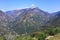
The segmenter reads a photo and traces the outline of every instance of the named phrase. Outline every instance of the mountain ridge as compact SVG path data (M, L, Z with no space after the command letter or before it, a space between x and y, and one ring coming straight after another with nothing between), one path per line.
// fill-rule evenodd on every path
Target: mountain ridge
M34 32L37 31L43 30L48 28L48 26L52 26L53 24L53 26L57 24L60 25L60 22L57 20L60 20L60 16L58 15L60 15L60 11L58 12L54 12L56 13L51 14L42 10L37 7L33 8L29 8L17 10L9 11L6 12L0 11L0 17L1 17L3 18L1 18L0 19L1 21L0 20L0 24L2 24L1 22L2 22L4 23L5 20L8 20L6 21L7 25L6 28L8 28L9 32L11 30L13 32L15 32L19 34L23 34L27 32L28 33ZM5 19L2 21L1 19ZM2 29L3 31L4 26ZM2 17L4 16L4 18ZM57 16L59 17L56 17ZM55 21L56 20L58 21ZM54 23L55 23L55 24L54 25ZM3 26L4 25L2 25L2 26ZM0 27L1 27L1 26L0 25ZM8 30L6 30L6 31L7 31Z

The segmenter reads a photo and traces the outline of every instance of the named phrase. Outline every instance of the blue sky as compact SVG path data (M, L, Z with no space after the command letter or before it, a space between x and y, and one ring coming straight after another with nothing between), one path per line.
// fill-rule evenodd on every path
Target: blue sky
M0 10L6 11L11 10L22 8L29 8L33 5L34 5L45 11L52 12L60 11L60 0L0 0Z

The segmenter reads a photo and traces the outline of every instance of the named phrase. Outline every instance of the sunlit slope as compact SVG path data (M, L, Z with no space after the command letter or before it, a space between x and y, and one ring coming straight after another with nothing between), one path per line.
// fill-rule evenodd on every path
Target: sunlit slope
M60 40L60 33L51 38L48 40Z

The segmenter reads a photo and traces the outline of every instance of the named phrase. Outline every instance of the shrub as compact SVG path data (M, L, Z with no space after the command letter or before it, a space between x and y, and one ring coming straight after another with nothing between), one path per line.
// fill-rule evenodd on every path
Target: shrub
M34 32L34 34L33 32L31 36L34 37L38 38L38 40L45 40L45 39L47 35L43 32Z
M44 31L44 32L49 35L54 35L58 33L60 33L60 28L50 28Z

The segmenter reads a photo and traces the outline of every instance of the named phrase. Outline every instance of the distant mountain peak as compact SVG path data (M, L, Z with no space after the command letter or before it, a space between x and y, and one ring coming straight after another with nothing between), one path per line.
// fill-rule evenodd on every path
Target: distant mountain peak
M31 8L36 8L37 7L34 3L33 5L32 3Z

